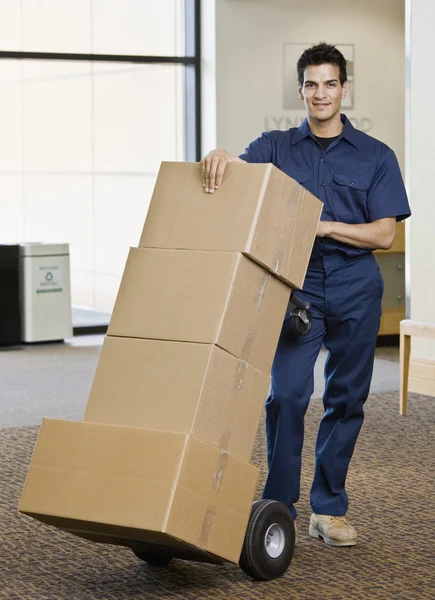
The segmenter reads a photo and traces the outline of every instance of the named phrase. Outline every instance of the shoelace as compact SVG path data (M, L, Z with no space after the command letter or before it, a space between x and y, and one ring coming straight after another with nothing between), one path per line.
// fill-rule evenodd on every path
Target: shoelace
M344 516L333 516L331 517L333 521L340 521L346 524L347 525L349 524Z

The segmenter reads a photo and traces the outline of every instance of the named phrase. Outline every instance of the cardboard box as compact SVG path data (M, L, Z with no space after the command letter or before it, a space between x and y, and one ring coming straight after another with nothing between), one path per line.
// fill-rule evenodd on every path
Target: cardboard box
M269 377L247 363L236 358L215 345L126 338L106 337L99 360L84 417L84 421L192 434L198 438L228 451L233 455L248 462L251 458L256 435L269 385Z
M139 245L145 247L242 252L259 263L293 287L302 288L323 204L306 189L271 164L229 164L226 168L221 188L212 194L205 194L202 184L201 168L200 163L162 162Z
M233 457L226 452L188 435L89 423L44 419L35 448L19 507L21 512L86 538L140 548L142 544L156 543L173 548L174 555L178 555L179 549L194 552L205 560L221 559L238 563L258 478L259 470Z
M114 336L208 343L213 343L269 375L290 294L290 288L241 253L131 248L108 329L108 335Z

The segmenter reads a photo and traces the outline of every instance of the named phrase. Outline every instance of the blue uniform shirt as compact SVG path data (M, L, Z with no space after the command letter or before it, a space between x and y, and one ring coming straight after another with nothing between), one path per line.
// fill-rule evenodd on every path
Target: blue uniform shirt
M240 157L249 163L271 163L296 180L324 203L321 219L353 224L368 223L385 217L395 217L399 221L411 216L410 209L400 169L394 152L385 144L354 128L345 116L340 115L344 126L342 134L324 151L311 132L306 118L299 128L293 128L286 131L277 130L264 133L249 145ZM358 256L372 251L351 246L329 238L316 238L313 250L313 258L338 252L350 256Z

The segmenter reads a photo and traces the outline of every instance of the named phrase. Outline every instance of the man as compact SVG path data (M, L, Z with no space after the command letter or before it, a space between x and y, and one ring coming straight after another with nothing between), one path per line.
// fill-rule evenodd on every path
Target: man
M310 333L304 337L296 337L291 331L291 319L285 318L272 369L271 393L266 402L266 423L269 471L263 497L277 500L288 506L295 519L300 490L301 455L304 433L304 418L313 389L313 368L323 343L328 351L325 369L324 415L320 423L316 445L315 472L310 497L313 513L310 519L309 534L333 546L354 546L357 538L355 530L345 518L348 506L345 482L350 461L363 420L363 406L369 393L376 343L380 323L383 282L372 249L390 249L394 240L396 221L409 217L410 211L396 156L386 145L355 129L340 111L341 103L348 93L346 60L334 46L322 43L304 51L297 63L299 96L305 103L307 117L299 128L267 132L251 143L240 157L229 156L224 150L213 150L202 161L205 192L212 193L220 187L226 165L230 162L272 163L309 190L325 203L303 289L298 295L311 303L313 323Z

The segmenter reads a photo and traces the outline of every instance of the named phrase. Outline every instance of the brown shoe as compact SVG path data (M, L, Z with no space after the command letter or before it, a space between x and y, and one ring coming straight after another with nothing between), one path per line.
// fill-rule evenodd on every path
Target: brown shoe
M323 539L326 544L334 546L353 546L357 544L357 535L355 530L347 521L345 517L337 516L322 515L313 513L310 518L309 535L318 539Z

